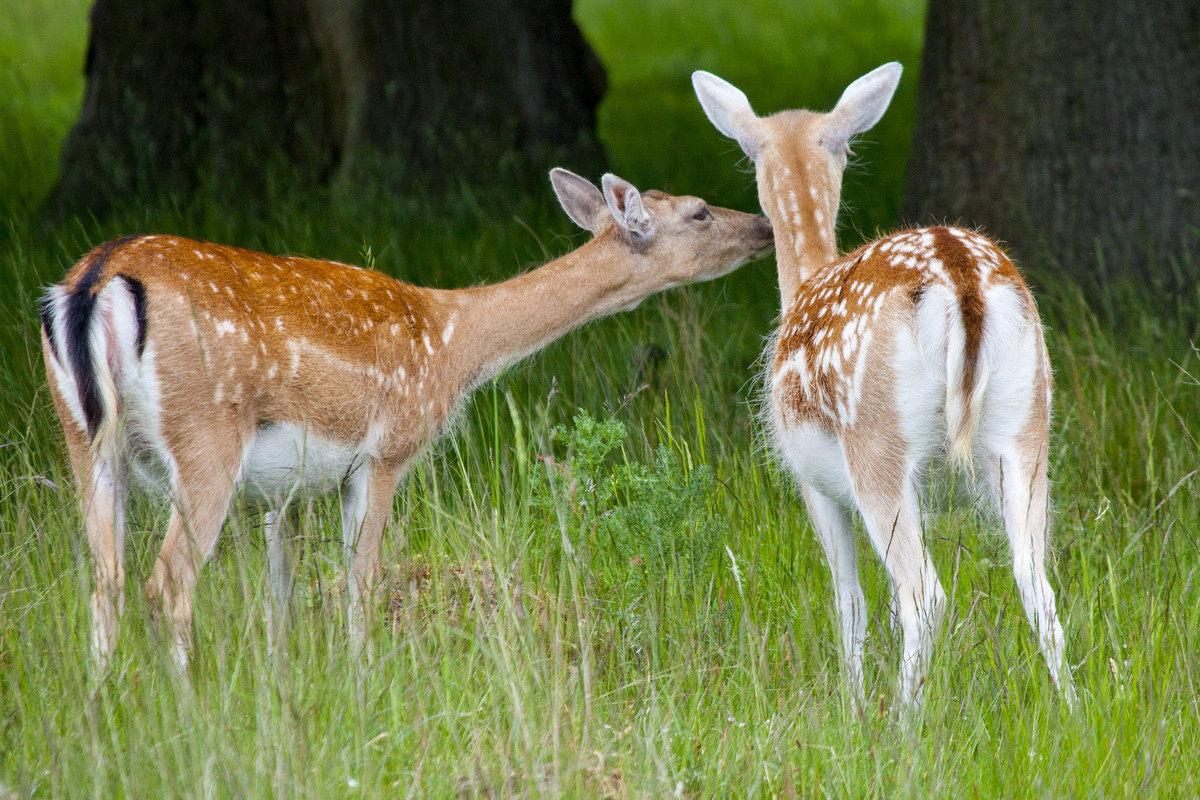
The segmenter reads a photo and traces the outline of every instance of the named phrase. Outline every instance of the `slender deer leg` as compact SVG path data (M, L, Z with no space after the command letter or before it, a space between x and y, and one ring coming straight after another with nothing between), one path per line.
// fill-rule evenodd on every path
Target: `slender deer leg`
M872 543L884 563L892 582L893 596L903 640L903 651L900 669L900 697L904 714L909 715L918 708L934 639L944 616L946 597L923 541L917 479L924 459L908 452L909 447L898 430L870 431L871 450L867 449L857 435L847 437L847 450L854 451L858 447L859 456L848 460L854 484L854 493Z
M382 583L379 561L380 549L401 471L397 465L374 462L368 462L355 471L348 482L343 498L343 540L346 551L349 594L349 622L351 643L357 650L363 646L376 593Z
M86 530L95 565L96 584L92 600L92 650L95 663L100 670L104 669L114 648L125 598L124 585L125 578L124 563L125 518L124 495L127 488L126 466L115 451L88 455L85 476L81 484L84 488L82 500Z
M919 522L920 518L908 497L890 499L874 496L859 499L864 519L873 544L883 558L893 584L898 614L898 620L903 636L903 651L900 672L900 697L905 711L913 711L919 704L934 639L944 616L946 597L923 542Z
M267 543L269 572L272 592L267 609L268 633L273 648L278 646L288 626L290 602L294 587L294 538L298 530L299 514L299 505L279 498L280 507L265 514L264 527Z
M147 587L152 603L157 603L170 617L172 654L180 671L186 670L192 635L192 595L200 570L215 549L235 488L242 456L242 442L199 438L195 436L180 436L168 445L176 463L171 485L172 511L167 534Z
M1005 454L995 454L991 457L990 472L1012 551L1013 571L1026 615L1038 638L1040 648L1053 679L1070 707L1075 705L1076 693L1065 660L1064 635L1057 613L1055 595L1048 581L1045 569L1047 534L1047 469L1045 455L1021 454L1011 451Z
M804 483L802 489L807 508L829 564L841 630L841 649L852 700L857 710L863 701L863 651L867 630L866 605L858 573L853 526L846 508Z
M124 550L125 518L124 497L127 490L127 465L114 449L104 453L92 453L84 432L73 419L56 382L52 379L49 384L59 417L62 421L69 461L77 486L81 487L80 497L86 535L93 558L95 573L95 584L91 601L91 647L93 662L99 673L106 668L114 648L124 607Z

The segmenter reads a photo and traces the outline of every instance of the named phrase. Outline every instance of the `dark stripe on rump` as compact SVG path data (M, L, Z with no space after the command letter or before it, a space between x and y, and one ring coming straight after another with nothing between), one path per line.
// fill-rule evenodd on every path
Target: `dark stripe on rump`
M143 355L147 334L148 323L146 293L143 283L139 279L128 276L122 275L132 294L137 322L137 354L139 358Z
M42 330L50 346L52 355L56 360L60 360L60 355L55 337L53 332L52 299L48 292L41 299L39 303Z
M960 240L944 227L932 228L937 256L941 259L954 284L964 330L964 363L962 389L965 401L968 402L976 381L976 371L984 324L984 303L979 284L979 274L974 258Z
M138 236L127 236L102 244L86 257L90 262L85 272L68 294L65 311L64 329L71 371L75 379L86 424L89 438L93 437L103 414L103 410L91 355L89 332L97 295L102 281L104 264L114 250Z

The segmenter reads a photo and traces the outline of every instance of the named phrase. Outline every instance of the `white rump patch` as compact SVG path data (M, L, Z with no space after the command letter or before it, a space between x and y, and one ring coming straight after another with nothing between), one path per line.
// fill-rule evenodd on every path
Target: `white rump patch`
M837 436L810 425L801 424L787 429L780 427L777 432L777 441L784 459L800 479L831 499L845 501L852 500L852 484L842 445Z

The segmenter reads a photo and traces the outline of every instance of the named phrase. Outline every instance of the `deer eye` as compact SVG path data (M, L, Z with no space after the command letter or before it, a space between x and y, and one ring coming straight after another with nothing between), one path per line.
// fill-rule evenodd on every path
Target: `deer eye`
M704 221L712 218L712 214L707 205L700 208L693 216L692 218L697 221Z

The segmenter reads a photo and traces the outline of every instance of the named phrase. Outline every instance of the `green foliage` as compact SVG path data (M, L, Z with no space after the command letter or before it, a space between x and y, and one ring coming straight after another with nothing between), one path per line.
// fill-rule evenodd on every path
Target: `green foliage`
M85 0L40 0L36 3L19 0L0 0L0 219L9 221L36 210L52 186L57 170L58 153L66 131L78 115L83 91L82 71L89 2ZM0 229L0 243L5 232Z
M618 419L610 418L597 422L586 410L574 417L572 426L558 425L553 430L553 439L566 445L569 456L559 474L561 481L566 482L567 501L577 522L574 527L577 532L592 530L600 519L610 513L617 486L616 476L603 474L610 454L621 446L626 436L626 428Z
M762 342L777 320L778 293L771 263L748 266L731 278L670 293L577 332L474 396L449 442L415 465L399 494L384 555L391 581L362 659L347 648L340 525L335 501L312 502L303 519L295 616L285 646L269 651L263 609L269 594L264 546L252 515L236 513L198 584L195 663L188 682L174 674L142 593L166 527L162 503L135 503L127 545L127 608L112 670L97 677L86 662L92 570L79 508L42 375L35 298L79 255L106 237L134 231L174 232L263 249L363 262L413 282L448 287L500 279L584 241L545 193L496 207L476 197L455 208L385 197L369 215L295 199L252 219L210 207L198 215L145 210L99 225L87 219L46 231L29 212L52 182L57 148L78 104L87 4L0 0L0 193L5 224L0 236L0 534L0 797L789 797L1191 797L1200 795L1200 562L1200 298L1118 290L1096 307L1046 271L1038 294L1055 371L1053 581L1082 700L1079 714L1065 712L1046 676L1008 567L1008 546L994 518L933 509L927 537L950 602L919 726L903 732L888 719L900 646L889 631L887 579L865 540L858 551L868 604L867 679L871 713L850 719L843 694L829 572L791 483L755 445L754 398ZM870 3L581 3L576 13L611 71L603 133L617 169L633 181L754 207L752 183L689 96L686 74L698 65L741 82L761 112L800 103L829 106L847 81L890 58L916 66L885 43L920 44L919 9ZM879 154L855 178L868 194L903 169ZM637 355L653 345L665 354L653 381L640 374Z
M689 594L708 580L727 531L726 523L708 513L708 504L714 492L715 482L711 468L700 464L685 474L675 453L667 446L659 446L652 465L634 464L625 466L616 481L630 500L614 510L606 522L605 528L624 564L628 565L630 579L637 578L643 592L659 586L665 581L678 582L684 594Z
M599 591L614 590L617 596L608 599L622 609L639 608L668 585L682 597L689 597L712 580L715 563L729 526L710 511L716 484L712 469L703 463L685 471L677 454L667 444L657 447L652 463L627 462L613 467L610 456L624 444L627 428L615 417L597 421L586 411L580 412L569 427L561 424L553 429L553 439L566 446L567 455L562 464L549 459L545 479L534 484L535 505L553 511L564 520L574 549L590 548L590 564L605 571Z
M698 68L711 71L739 85L760 115L797 107L828 111L851 81L887 61L901 61L905 75L885 117L854 146L856 167L847 173L839 233L843 246L852 246L897 223L913 124L925 5L924 0L848 0L844 2L771 0L728 2L673 0L621 5L619 12L610 0L577 0L574 12L589 41L605 63L610 87L599 111L600 135L617 172L635 182L679 194L698 194L717 204L757 211L757 194L746 174L749 164L735 145L712 128L695 99L689 75Z

